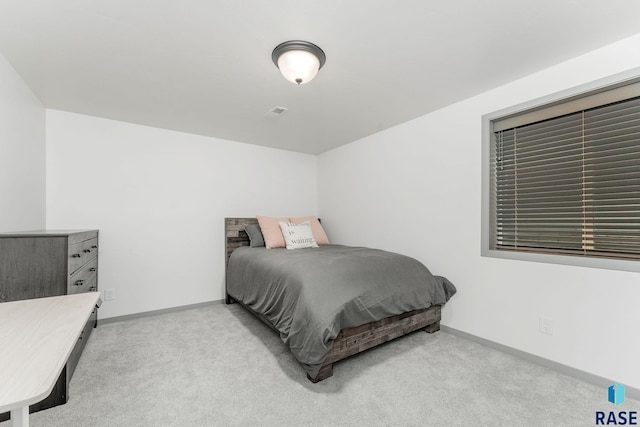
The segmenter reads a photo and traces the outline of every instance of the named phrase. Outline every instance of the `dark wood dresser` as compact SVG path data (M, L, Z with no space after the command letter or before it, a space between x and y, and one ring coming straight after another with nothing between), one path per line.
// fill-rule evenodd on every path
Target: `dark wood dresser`
M48 230L40 231L17 232L0 234L0 303L19 300L78 293L98 290L98 230ZM68 386L81 354L93 328L97 326L97 309L94 309L68 360L68 361L50 395L42 401L30 406L29 413L66 403L68 398ZM0 414L0 422L9 419L9 412Z

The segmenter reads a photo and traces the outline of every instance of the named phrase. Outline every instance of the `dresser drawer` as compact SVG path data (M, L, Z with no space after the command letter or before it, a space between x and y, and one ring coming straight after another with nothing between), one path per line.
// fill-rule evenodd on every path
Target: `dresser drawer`
M73 294L86 292L98 289L90 289L96 287L97 269L98 261L96 257L84 265L71 276L68 280L68 285L67 290L68 294Z
M69 245L69 275L73 275L76 271L89 261L93 259L97 258L98 248L98 242L97 238L91 239Z

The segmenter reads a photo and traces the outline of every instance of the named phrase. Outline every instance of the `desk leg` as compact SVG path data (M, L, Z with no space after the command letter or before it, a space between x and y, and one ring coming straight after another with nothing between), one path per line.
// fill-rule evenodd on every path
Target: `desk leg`
M10 414L12 423L12 427L29 427L29 406L25 406L11 411Z

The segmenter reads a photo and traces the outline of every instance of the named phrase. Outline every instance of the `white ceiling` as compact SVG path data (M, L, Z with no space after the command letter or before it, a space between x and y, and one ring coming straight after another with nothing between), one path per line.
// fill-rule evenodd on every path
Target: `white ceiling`
M248 143L317 154L393 126L610 43L640 33L640 0L446 0L341 0L0 0L0 50L46 107ZM327 63L313 82L298 87L284 80L270 58L275 45L290 39L303 39L319 45L327 55ZM275 105L290 109L280 118L267 118L263 115Z

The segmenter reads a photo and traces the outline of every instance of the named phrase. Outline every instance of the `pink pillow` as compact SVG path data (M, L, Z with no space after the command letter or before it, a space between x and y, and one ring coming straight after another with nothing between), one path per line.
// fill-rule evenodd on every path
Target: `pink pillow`
M314 239L318 245L328 245L329 241L327 236L322 226L317 217L311 216L306 217L288 218L291 223L299 224L309 220Z
M264 238L266 249L277 248L285 248L286 246L279 222L287 222L288 218L278 218L262 216L256 216L258 221Z

